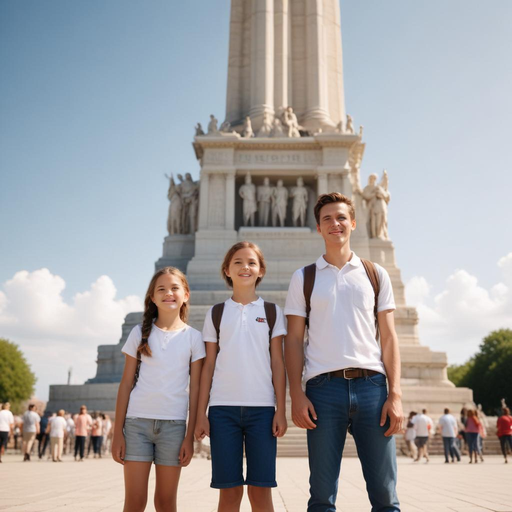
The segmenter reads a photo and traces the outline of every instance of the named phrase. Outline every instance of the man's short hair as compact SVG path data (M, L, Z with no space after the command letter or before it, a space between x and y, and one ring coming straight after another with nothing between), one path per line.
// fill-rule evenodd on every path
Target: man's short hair
M444 410L444 414L448 414L450 413L450 409L449 408L445 408Z
M35 404L29 404L28 409L29 410L31 411L32 410L35 408Z
M426 408L422 409L422 414L426 414L428 412Z
M335 203L345 203L348 207L351 220L355 220L355 211L354 204L351 199L344 195L338 192L333 192L328 194L323 194L319 196L316 203L314 207L314 213L317 225L321 224L320 223L320 211L322 207L328 204Z

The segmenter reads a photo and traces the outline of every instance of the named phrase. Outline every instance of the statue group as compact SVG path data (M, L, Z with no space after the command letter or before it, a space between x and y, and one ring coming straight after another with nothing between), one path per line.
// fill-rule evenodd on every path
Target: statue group
M388 231L388 225L387 206L390 200L390 194L388 190L389 181L387 171L384 169L381 181L378 185L377 182L378 178L377 174L370 174L368 181L368 185L362 190L362 196L366 203L369 215L368 222L368 231L370 238L378 238L384 240L389 240Z
M177 175L179 183L175 182L173 175L167 176L169 180L168 198L170 201L167 226L169 235L178 234L193 234L197 229L197 225L199 201L199 182L194 182L190 173L186 173L185 178L180 174Z
M252 183L252 179L250 173L246 173L245 182L239 189L239 194L243 201L243 226L256 226L255 219L255 214L258 213L258 226L267 227L270 219L273 227L284 227L286 221L288 202L289 198L293 200L292 207L292 220L293 226L305 227L308 198L308 191L304 184L302 177L297 178L297 185L289 190L284 185L282 180L278 180L276 186L272 186L268 177L264 178L263 185L257 187Z
M299 125L297 117L292 107L280 107L274 116L264 111L262 125L260 129L255 133L252 127L252 122L250 117L246 115L242 128L241 126L240 134L242 138L286 137L291 138L297 138L302 136L300 132L303 128ZM195 126L196 136L205 136L203 135L216 136L228 133L237 133L232 128L230 123L225 120L218 129L218 120L211 113L206 135L200 123Z

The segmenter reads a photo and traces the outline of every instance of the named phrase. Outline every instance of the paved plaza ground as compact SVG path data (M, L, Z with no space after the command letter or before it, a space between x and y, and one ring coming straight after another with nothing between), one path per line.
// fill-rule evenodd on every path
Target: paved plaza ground
M110 459L87 459L84 463L76 462L70 457L65 457L63 464L36 460L29 463L22 463L20 455L5 455L0 466L0 511L19 512L34 512L71 510L78 511L121 511L123 503L123 487L122 468ZM432 512L512 512L512 462L505 466L502 457L489 455L483 464L469 465L467 456L460 464L444 464L444 458L433 457L430 463L413 463L411 459L399 458L399 477L398 490L403 512L427 511ZM308 466L306 458L278 458L278 479L279 487L273 491L275 512L305 512L308 495ZM216 510L217 491L209 488L210 476L210 462L204 459L194 459L189 467L183 470L179 489L178 508L180 512L212 512ZM342 480L338 496L338 510L344 512L370 511L359 462L357 458L348 458L343 461ZM251 511L248 502L244 496L242 512ZM152 503L148 503L147 511L154 511ZM155 483L152 477L151 492Z

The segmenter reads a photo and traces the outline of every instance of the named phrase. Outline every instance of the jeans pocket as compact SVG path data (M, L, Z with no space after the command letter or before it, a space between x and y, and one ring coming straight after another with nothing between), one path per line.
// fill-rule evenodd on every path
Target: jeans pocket
M387 384L387 380L385 375L379 373L379 374L367 377L367 380L377 387L385 387Z
M320 374L308 380L306 384L306 387L311 388L316 388L321 386L325 383L327 379L327 375L323 374Z

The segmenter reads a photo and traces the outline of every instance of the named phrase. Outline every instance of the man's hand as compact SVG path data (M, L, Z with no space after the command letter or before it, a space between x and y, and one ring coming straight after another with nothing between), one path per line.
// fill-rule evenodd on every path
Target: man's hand
M302 391L301 391L292 397L292 418L295 425L300 428L309 429L316 429L316 424L312 421L311 417L315 420L317 420L317 416L313 405L311 402Z
M197 441L201 441L206 436L210 437L210 426L208 418L205 414L200 414L197 418L194 434Z
M388 415L390 420L390 426L384 435L389 437L401 431L403 427L403 414L402 405L400 397L392 395L389 395L383 406L381 414L380 424L381 428L386 422Z

